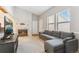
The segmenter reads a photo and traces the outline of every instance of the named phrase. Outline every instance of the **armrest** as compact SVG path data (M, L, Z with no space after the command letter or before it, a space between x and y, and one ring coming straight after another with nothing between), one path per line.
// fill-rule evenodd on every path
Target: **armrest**
M71 53L78 51L78 39L72 39L70 40L69 40L64 43L65 47L65 51L66 53L70 53L73 52Z
M62 40L65 42L69 40L72 40L72 37L67 37Z

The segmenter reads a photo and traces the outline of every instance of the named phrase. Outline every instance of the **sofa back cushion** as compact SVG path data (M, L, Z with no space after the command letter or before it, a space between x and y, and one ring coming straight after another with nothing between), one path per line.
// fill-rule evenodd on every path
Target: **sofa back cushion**
M61 32L60 38L65 39L63 38L70 37L74 38L74 33L73 33Z
M44 34L48 34L48 30L46 30L42 33Z
M42 33L44 34L51 35L53 33L50 31L46 30Z
M50 31L46 30L42 33L45 34L52 36L59 37L60 33L61 32L55 31Z
M60 32L58 31L52 31L52 36L54 36L60 38Z

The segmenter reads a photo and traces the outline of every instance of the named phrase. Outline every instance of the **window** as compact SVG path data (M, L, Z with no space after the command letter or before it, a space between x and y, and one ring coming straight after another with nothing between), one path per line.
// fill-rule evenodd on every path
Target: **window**
M59 31L70 32L70 27L71 15L69 11L70 10L65 9L53 15L47 17L47 29L50 31Z
M70 26L71 16L69 10L64 10L60 12L57 14L57 30L59 31L70 32Z
M55 21L54 20L54 15L52 15L48 17L48 30L53 31L55 29L54 26Z

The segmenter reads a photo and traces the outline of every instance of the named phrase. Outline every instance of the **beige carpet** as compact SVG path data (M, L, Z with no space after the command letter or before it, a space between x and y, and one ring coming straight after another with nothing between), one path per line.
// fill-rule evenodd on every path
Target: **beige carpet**
M37 36L33 36L32 39L28 37L19 37L18 41L19 39L19 42L17 52L18 53L43 53L44 51L44 42Z

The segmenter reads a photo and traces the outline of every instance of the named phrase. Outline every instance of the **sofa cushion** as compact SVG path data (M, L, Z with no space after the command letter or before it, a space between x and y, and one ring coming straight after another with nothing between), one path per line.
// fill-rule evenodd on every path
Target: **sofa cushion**
M46 30L42 33L44 34L48 34L48 32L50 31Z
M73 33L61 32L60 38L64 39L64 38L68 37L72 37L73 39L74 35Z
M63 45L63 40L55 39L53 40L48 40L44 42L46 42L54 48L54 47L58 47L59 45Z
M53 39L57 38L56 37L45 34L40 34L48 40Z
M72 37L67 37L63 39L63 42L65 42L69 40L72 40Z
M54 36L60 38L60 32L56 31L52 31L51 37L52 36Z
M64 51L64 44L62 40L57 39L55 40L48 40L44 42L44 44L45 52L50 53L63 53Z
M43 34L52 35L52 31L45 30L43 33Z

